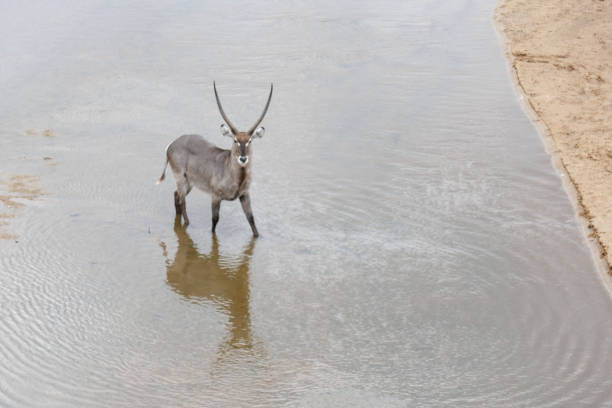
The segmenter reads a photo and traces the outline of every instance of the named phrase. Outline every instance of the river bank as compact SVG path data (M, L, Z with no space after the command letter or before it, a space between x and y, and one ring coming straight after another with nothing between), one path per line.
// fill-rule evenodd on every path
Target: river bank
M511 63L516 80L522 89L536 121L541 120L548 148L558 164L566 173L574 187L579 210L586 220L589 236L598 242L601 257L609 273L612 273L612 51L612 24L612 4L600 0L584 2L576 0L571 1L551 0L544 2L532 2L521 0L501 0L496 10L495 18L506 45L506 54Z

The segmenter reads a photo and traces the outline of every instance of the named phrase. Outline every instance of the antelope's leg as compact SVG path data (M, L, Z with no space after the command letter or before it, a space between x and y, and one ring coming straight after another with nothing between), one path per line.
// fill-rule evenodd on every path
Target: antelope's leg
M250 196L247 194L243 194L245 195L240 196L240 200L242 207L242 208L251 227L253 234L254 238L259 236L257 229L255 225L253 214L251 209L250 200Z
M175 206L177 215L182 215L184 222L185 227L190 223L187 213L186 208L186 197L191 189L186 179L184 179L180 179L177 182L177 189L175 193Z
M189 225L190 222L186 211L186 197L183 197L182 201L181 199L181 212L183 217L184 223L185 226Z
M176 215L178 216L182 215L181 211L182 211L180 199L178 191L176 191L174 192L174 196Z
M212 201L211 205L212 211L212 232L214 235L216 227L216 226L219 220L219 213L220 209L221 199L213 196L211 199Z

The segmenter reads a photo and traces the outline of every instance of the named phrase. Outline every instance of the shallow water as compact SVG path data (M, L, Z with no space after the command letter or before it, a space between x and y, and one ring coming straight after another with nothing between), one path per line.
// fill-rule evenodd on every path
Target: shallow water
M1 181L31 180L36 196L11 195L20 206L6 209L5 239L0 242L0 406L367 406L612 406L611 300L601 283L567 197L536 132L519 106L492 22L493 0L364 3L288 1L262 6L250 2L203 4L197 1L144 3L105 2L3 4L0 16L0 99ZM253 241L238 202L223 203L216 239L210 236L210 198L195 190L188 198L190 228L174 226L173 176L157 187L166 145L182 133L200 133L222 147L232 143L219 134L220 119L211 91L216 79L226 112L239 127L248 128L262 110L270 81L276 88L266 120L266 137L254 141L252 203L261 238Z

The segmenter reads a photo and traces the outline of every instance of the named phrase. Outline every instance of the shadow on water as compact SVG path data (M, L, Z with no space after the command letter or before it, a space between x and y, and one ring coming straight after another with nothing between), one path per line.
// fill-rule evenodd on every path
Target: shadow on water
M178 247L173 260L169 259L165 242L160 242L166 258L167 282L174 291L192 302L212 303L229 317L229 335L219 348L218 358L220 362L234 354L259 354L254 349L254 343L251 328L249 275L249 265L255 244L254 238L246 245L239 257L222 255L219 251L219 243L217 237L213 233L211 249L208 253L202 253L197 247L178 217L175 220L174 229L178 242Z

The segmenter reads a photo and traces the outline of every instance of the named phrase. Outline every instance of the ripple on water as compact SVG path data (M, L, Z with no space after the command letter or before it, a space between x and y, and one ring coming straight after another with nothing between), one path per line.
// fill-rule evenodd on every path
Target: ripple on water
M316 6L288 1L269 9L196 2L141 8L126 3L118 7L47 7L40 3L39 15L0 24L13 51L5 55L14 88L2 89L20 100L0 110L7 127L22 128L25 120L63 122L64 128L42 148L9 135L9 156L23 152L62 159L45 180L53 194L31 206L22 179L14 188L21 197L0 199L11 204L26 204L9 224L22 234L19 244L2 240L0 315L0 405L5 406L437 406L610 406L610 303L594 273L565 196L531 125L513 100L489 20L491 1L412 3L322 3ZM261 111L250 91L254 66L278 83L266 123L271 132L257 148L253 189L255 214L262 236L249 251L250 233L238 202L224 203L217 245L210 234L210 198L196 191L188 198L192 226L183 231L172 228L172 177L157 187L167 135L209 127L203 113L217 111L206 73L223 71L236 85L225 94L228 110ZM232 27L225 41L199 41L223 33L223 26ZM122 52L142 49L146 42L156 53ZM230 53L250 56L226 62ZM265 50L263 59L246 48ZM205 136L222 146L220 135Z

